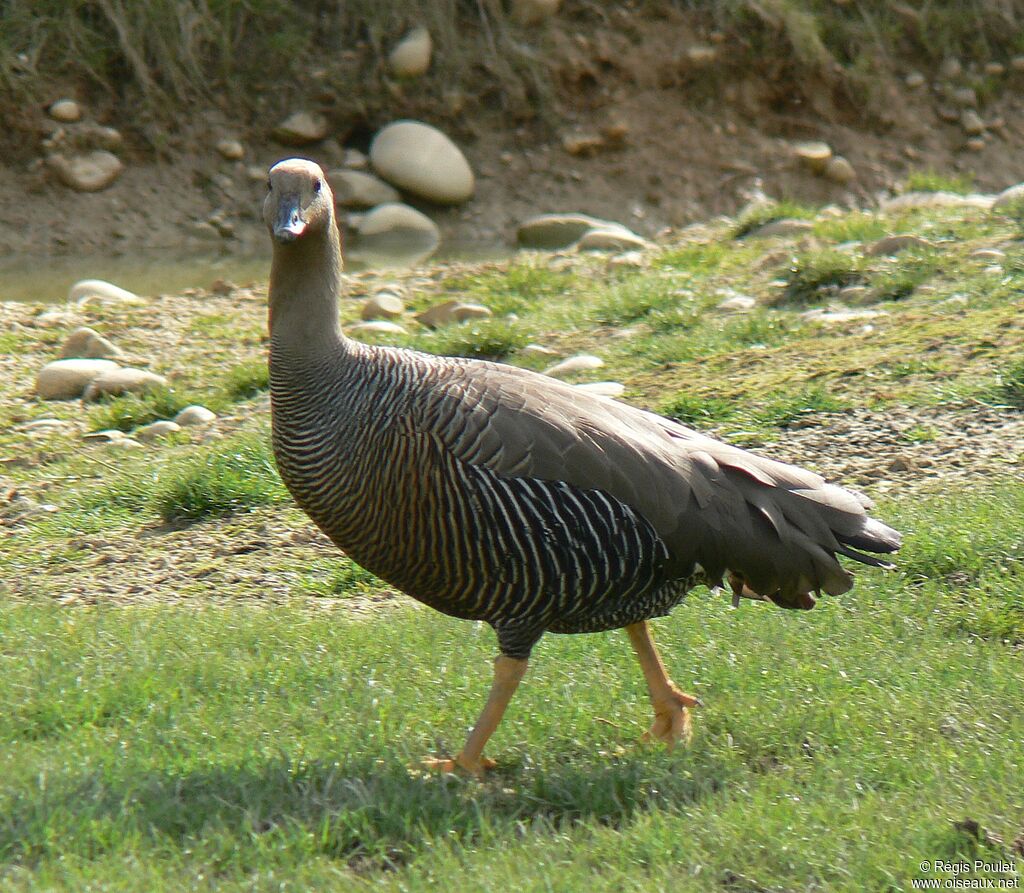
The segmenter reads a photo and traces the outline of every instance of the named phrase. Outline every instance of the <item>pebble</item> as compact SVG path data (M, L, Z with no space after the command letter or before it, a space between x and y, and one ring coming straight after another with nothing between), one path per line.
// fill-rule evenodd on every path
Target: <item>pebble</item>
M393 48L388 58L388 65L393 74L401 78L413 78L421 76L426 73L430 65L433 46L429 30L424 27L418 27L410 32Z
M544 214L533 217L520 224L517 230L517 241L520 247L545 250L559 250L574 246L587 233L593 230L608 232L612 231L639 238L623 225L612 221L604 220L580 213L566 213L564 214Z
M568 358L545 369L544 374L552 377L559 378L579 372L593 370L604 366L604 361L595 355L580 354Z
M95 401L104 396L116 396L128 393L141 393L169 385L167 379L160 375L145 370L128 367L123 368L119 367L101 374L90 381L82 396L86 402Z
M957 105L965 107L975 107L977 104L977 95L974 89L969 87L962 87L954 90L950 93L950 97Z
M1010 67L1017 72L1024 72L1024 55L1016 55L1010 61Z
M60 356L64 358L74 357L83 358L101 358L119 356L123 353L111 342L89 327L81 327L72 332L65 341L61 349Z
M52 103L48 110L49 115L55 120L65 123L73 123L79 121L82 116L82 111L80 106L76 101L67 98L63 98Z
M616 255L608 260L608 267L611 269L626 269L639 268L644 266L647 259L643 251L631 251Z
M575 244L575 248L580 251L621 251L647 247L647 241L638 235L622 227L613 228L597 228L586 231Z
M361 311L361 319L368 321L379 319L394 319L400 317L404 311L404 304L401 298L393 293L385 292L378 292L364 302Z
M960 61L954 57L947 57L941 64L939 70L940 77L951 80L958 78L963 72L963 67Z
M50 310L42 313L32 319L30 324L41 328L67 327L81 321L81 317L75 313L59 310Z
M292 114L277 125L273 132L273 136L278 142L291 146L301 146L317 142L324 139L329 131L328 123L325 117L319 113L307 111L299 111Z
M856 179L856 172L852 165L845 157L837 155L829 159L824 168L824 176L829 179L837 183L844 185L849 183Z
M609 398L616 398L621 396L625 391L625 386L621 383L613 381L604 381L574 385L578 389L597 396Z
M63 185L80 192L98 192L108 187L120 176L124 169L123 162L107 150L95 150L84 154L68 156L59 153L48 156L47 164Z
M51 399L62 400L79 398L92 381L104 374L110 374L120 369L118 363L105 359L82 359L61 359L49 363L40 370L36 377L35 392L42 399Z
M201 405L194 404L185 407L176 414L173 421L183 427L192 427L204 425L214 421L217 417L215 413L209 409Z
M91 300L97 300L103 303L145 304L143 299L131 292L106 281L94 279L76 281L69 289L68 296L68 303L76 302L83 304Z
M475 319L489 318L493 315L488 307L478 304L468 303L452 300L432 307L416 315L416 320L421 324L429 328L436 328L454 323Z
M937 192L910 192L884 200L880 204L880 209L884 212L891 212L915 208L966 207L972 207L987 209L993 206L993 196L977 194L967 195L939 191Z
M1001 62L991 61L985 64L984 69L985 74L991 77L1000 77L1006 73L1006 67Z
M736 294L719 303L716 309L726 312L747 312L754 309L757 303L755 299L747 295L740 294Z
M431 219L416 209L402 203L392 202L376 206L360 218L357 228L358 245L361 250L384 253L420 253L428 256L440 245L440 231Z
M806 321L826 323L841 323L861 319L872 318L877 316L884 315L882 311L866 309L857 310L817 308L800 313L800 318Z
M871 289L866 286L860 285L849 285L840 289L837 295L838 300L847 304L860 304L870 302L873 296Z
M967 108L962 113L960 119L961 126L967 134L976 136L982 134L986 130L984 122L977 112L971 108Z
M216 149L221 156L226 160L233 161L240 160L245 156L245 151L244 147L240 141L233 139L224 139L217 142Z
M334 192L336 204L346 208L370 208L381 204L399 202L400 194L394 187L374 175L361 171L342 168L329 171L327 177Z
M561 0L513 0L511 10L511 16L514 22L520 25L527 26L537 25L556 14L559 8Z
M1006 253L996 248L979 248L972 251L969 256L974 259L996 262L1000 262L1006 259Z
M55 433L64 433L74 426L71 421L54 418L42 418L23 423L17 426L17 430L22 431L34 436L39 435L43 436Z
M966 140L964 145L967 150L973 152L980 152L984 150L987 144L984 138L975 136L977 137L972 137Z
M366 154L356 148L350 147L344 149L341 163L344 168L355 170L366 170L369 165L369 160Z
M370 146L370 161L376 172L388 182L419 197L441 204L457 204L467 201L473 194L475 187L474 175L466 158L452 140L438 129L420 121L402 120L391 123L378 132Z
M911 248L929 248L934 247L932 243L922 237L912 234L897 234L883 237L868 247L865 252L869 256L887 256L894 255Z
M826 143L819 141L810 141L796 144L793 148L794 153L799 162L815 173L820 174L824 173L827 163L833 154L830 146Z
M173 421L163 420L159 420L140 427L135 430L134 435L139 441L146 442L150 442L167 437L172 434L182 430L181 425Z
M906 86L912 89L917 89L925 85L926 79L924 75L921 72L915 71L908 74L905 79Z
M82 440L91 443L101 443L106 444L125 439L126 435L124 432L118 429L102 429L104 430L92 431L83 435Z
M1004 190L996 195L991 205L992 210L999 211L1024 203L1024 183L1020 183Z
M542 345L535 343L529 343L518 350L519 355L525 357L553 357L558 355L557 351Z
M394 322L383 320L375 320L358 323L347 327L346 332L354 334L361 333L398 334L402 335L407 334L407 330L402 326Z

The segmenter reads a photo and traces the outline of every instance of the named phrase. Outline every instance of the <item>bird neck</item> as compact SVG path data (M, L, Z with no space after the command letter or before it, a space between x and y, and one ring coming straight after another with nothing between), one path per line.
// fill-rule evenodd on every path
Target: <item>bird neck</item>
M343 352L348 340L341 331L338 315L338 300L342 286L342 258L339 234L333 220L320 230L309 232L299 240L288 244L274 243L269 290L269 326L271 337L271 351L309 358L327 353L332 354Z

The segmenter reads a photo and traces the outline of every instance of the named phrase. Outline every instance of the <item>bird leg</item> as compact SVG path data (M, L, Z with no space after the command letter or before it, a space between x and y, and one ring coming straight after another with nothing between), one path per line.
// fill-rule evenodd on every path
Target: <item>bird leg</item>
M647 621L626 626L626 630L645 676L655 714L654 721L643 740L656 738L665 742L670 750L680 741L688 743L692 734L689 708L702 705L699 699L678 690L668 676L656 648Z
M511 658L500 654L494 662L494 678L488 699L462 750L454 759L433 758L423 761L426 767L452 773L457 767L477 776L481 776L485 770L496 767L494 761L481 756L487 742L498 726L512 697L528 668L528 660Z

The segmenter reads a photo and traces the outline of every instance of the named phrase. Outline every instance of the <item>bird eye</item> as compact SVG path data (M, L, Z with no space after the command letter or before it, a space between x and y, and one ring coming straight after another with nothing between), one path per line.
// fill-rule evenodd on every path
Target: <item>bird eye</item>
M314 180L313 185L313 189L315 193L319 193L322 185L321 180L318 178Z

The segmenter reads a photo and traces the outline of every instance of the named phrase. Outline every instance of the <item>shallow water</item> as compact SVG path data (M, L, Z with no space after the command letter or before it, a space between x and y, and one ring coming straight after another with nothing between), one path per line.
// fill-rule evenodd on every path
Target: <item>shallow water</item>
M143 254L117 256L109 255L0 258L0 301L17 301L55 303L66 301L71 284L84 279L102 279L140 295L173 294L192 287L206 288L219 278L241 285L266 282L269 274L270 250L260 255L234 254L176 255L165 251ZM406 269L434 261L451 260L479 261L500 259L509 256L511 250L506 245L450 245L427 261L420 255L362 256L354 252L346 257L346 269L353 271L369 269Z

